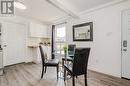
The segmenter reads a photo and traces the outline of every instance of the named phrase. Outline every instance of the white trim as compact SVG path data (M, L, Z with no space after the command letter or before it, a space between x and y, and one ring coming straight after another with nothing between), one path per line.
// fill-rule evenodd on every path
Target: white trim
M97 69L92 67L87 69L90 70L94 71L108 75L116 77L121 78L121 75L116 74L108 72L108 71Z
M126 55L128 54L123 53L123 49L125 49L123 46L123 40L128 40L128 36L127 38L128 34L127 36L126 33L125 29L128 28L129 28L127 21L128 23L129 21L128 16L129 18L130 9L127 9L122 11L121 20L122 18L121 25L121 77L127 78L130 79L130 77L128 73L125 72L129 70L125 70L127 69L122 66L124 66L126 67L126 64L125 65L122 63L126 63L127 62L123 62L127 60L126 59L124 60L122 59L128 57ZM123 31L123 29L124 29L124 30ZM128 53L128 52L127 51L127 53ZM127 64L127 65L128 65L129 64ZM127 68L128 68L128 67L127 66ZM123 71L123 69L124 69L124 70Z

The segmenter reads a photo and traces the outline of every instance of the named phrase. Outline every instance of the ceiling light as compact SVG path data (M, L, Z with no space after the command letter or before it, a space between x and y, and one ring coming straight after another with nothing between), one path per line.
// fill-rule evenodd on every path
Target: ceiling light
M25 10L27 8L23 3L18 1L14 1L14 7L18 8L19 9Z

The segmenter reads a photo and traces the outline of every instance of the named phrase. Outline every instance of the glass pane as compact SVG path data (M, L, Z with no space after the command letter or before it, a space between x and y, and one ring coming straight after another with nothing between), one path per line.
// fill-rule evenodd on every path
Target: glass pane
M57 37L62 38L66 37L65 36L65 31L66 33L65 28L66 27L60 27L62 28L57 28Z
M65 26L60 27L58 28L57 26L56 31L56 36L55 41L58 42L64 42L66 38L66 30Z
M63 48L65 44L66 38L66 29L65 25L59 25L61 26L56 26L55 31L55 51L56 55L60 60L64 55L64 49Z

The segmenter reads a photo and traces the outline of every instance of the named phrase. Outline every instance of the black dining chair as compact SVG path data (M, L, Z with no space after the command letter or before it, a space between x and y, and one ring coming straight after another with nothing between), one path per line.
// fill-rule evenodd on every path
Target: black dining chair
M86 86L87 86L87 69L88 61L90 50L90 48L76 48L73 61L72 65L68 64L64 64L64 78L65 76L64 80L65 82L66 76L66 70L68 74L72 76L72 78L73 86L75 86L75 77L79 76L80 75L84 75L85 85Z
M59 60L58 59L54 59L46 60L45 57L44 52L41 45L39 47L41 55L42 63L42 69L41 80L43 78L43 74L47 72L46 71L47 67L56 67L57 69L57 80L58 78L59 65Z

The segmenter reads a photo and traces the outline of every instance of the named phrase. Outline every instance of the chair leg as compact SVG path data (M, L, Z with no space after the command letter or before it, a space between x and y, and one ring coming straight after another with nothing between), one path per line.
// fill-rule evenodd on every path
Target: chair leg
M59 66L57 66L57 81L58 79L58 78Z
M75 77L78 78L78 76Z
M62 68L64 64L64 60L62 58Z
M87 86L87 74L85 74L84 77L85 82L85 86Z
M44 69L44 65L42 68L41 80L43 77Z
M64 82L66 78L66 69L64 67Z
M47 67L46 65L45 68L45 72L46 74Z
M75 86L75 77L73 76L72 78L73 86Z

